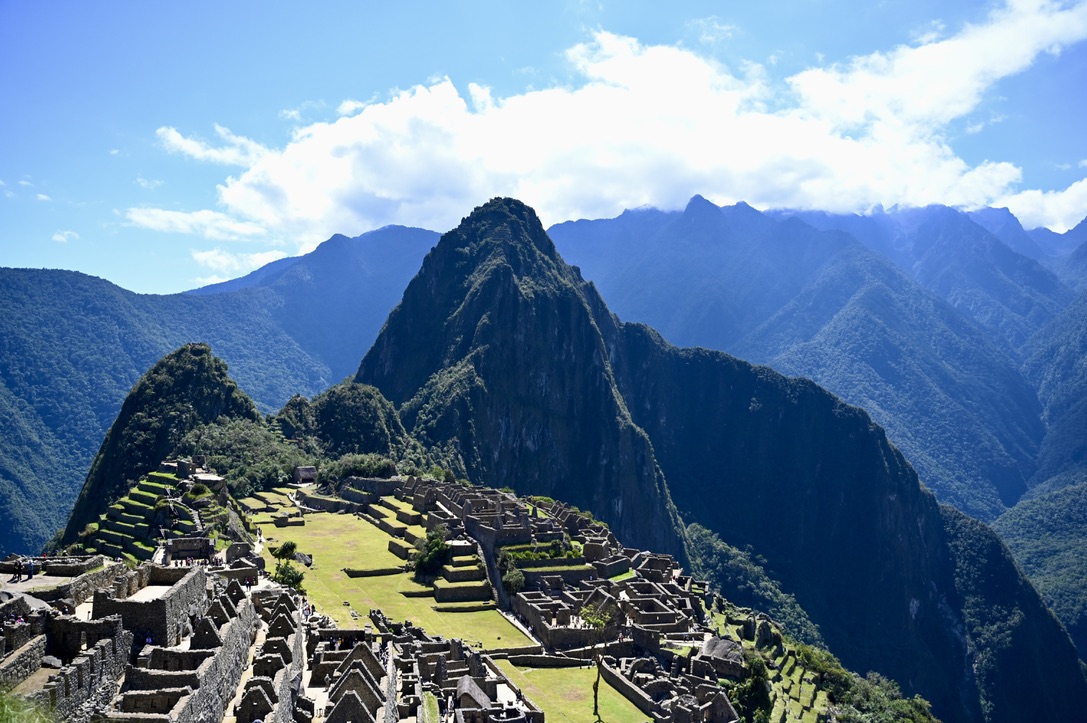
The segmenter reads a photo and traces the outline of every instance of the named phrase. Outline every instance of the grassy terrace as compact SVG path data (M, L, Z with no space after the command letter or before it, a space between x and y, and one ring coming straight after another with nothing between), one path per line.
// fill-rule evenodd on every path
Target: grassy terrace
M519 668L504 660L498 660L498 665L514 684L520 688L524 694L545 712L545 720L551 723L562 721L569 723L596 723L597 719L593 714L593 698L592 685L596 677L596 668ZM599 689L600 721L607 723L644 723L648 717L601 678Z
M437 611L431 588L414 582L410 574L404 572L367 577L349 578L343 569L376 570L399 568L405 563L387 550L390 536L369 522L349 514L307 513L304 527L277 528L269 523L261 524L266 541L265 554L272 570L275 565L268 548L288 539L296 542L300 551L314 556L315 565L307 570L304 585L308 597L322 613L329 615L343 628L356 628L365 626L370 608L380 608L391 620L408 620L433 634L461 638L470 644L489 649L525 646L534 644L495 610L444 612ZM468 606L442 605L444 611ZM352 608L361 616L357 619L350 617ZM407 597L404 592L420 596Z
M769 671L771 679L771 696L773 707L769 720L773 721L786 720L807 723L815 723L827 712L828 700L825 692L818 690L813 682L813 675L798 661L793 653L787 650L785 655L773 659L778 669ZM712 616L713 622L719 631L726 631L735 639L740 641L745 648L753 649L755 644L742 638L742 626L728 625L723 614L715 612Z

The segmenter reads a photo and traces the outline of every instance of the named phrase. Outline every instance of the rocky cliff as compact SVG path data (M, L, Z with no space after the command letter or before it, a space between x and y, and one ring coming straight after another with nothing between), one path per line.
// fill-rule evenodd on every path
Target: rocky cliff
M686 558L682 527L646 434L634 424L617 389L601 326L614 332L619 327L591 286L561 260L533 211L522 204L498 199L476 210L430 252L359 369L355 380L374 385L399 408L403 423L422 444L440 450L473 481L496 487L510 486L523 493L551 496L594 512L624 540Z

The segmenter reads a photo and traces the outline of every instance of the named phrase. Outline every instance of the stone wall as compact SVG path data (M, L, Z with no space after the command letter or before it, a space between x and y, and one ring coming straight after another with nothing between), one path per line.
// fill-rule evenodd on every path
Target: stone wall
M396 478L383 479L381 478L370 478L348 477L345 481L345 486L352 488L359 491L373 494L379 496L391 495L404 486L404 480Z
M28 640L4 659L0 664L0 687L14 686L20 683L38 670L41 666L41 658L45 654L46 640L46 635L38 635Z
M343 499L319 496L302 492L298 492L297 497L301 505L308 508L334 513L342 511L353 513L363 512L367 509L367 504Z
M98 710L104 707L116 692L118 681L126 667L132 636L122 628L120 618L115 617L108 620L91 622L71 620L63 623L74 629L84 628L88 647L47 681L35 699L49 705L57 719L72 723L84 723L92 719ZM91 644L90 639L96 635L101 637Z
M46 654L57 658L64 664L70 663L81 655L84 648L89 648L102 640L112 640L116 649L120 651L123 657L127 655L127 651L121 650L121 643L127 640L120 616L112 616L96 620L83 621L71 616L61 616L50 619L47 624L48 644Z
M248 652L254 638L257 615L256 607L248 597L236 605L236 615L219 627L218 634L223 642L193 671L168 671L131 667L126 676L126 687L134 691L167 689L188 687L193 690L190 696L180 698L168 717L151 718L147 720L172 720L176 723L192 723L221 720L227 705L232 697L248 660ZM131 714L111 713L108 720L133 721ZM164 652L158 662L166 662L169 656ZM175 656L169 660L181 660Z
M145 579L146 584L168 584L176 579L169 589L158 600L138 601L114 598L110 593L95 592L92 617L99 618L116 614L122 617L125 629L133 631L138 645L144 643L147 636L151 636L151 643L159 645L175 645L180 643L188 617L190 609L206 600L206 571L200 565L189 568L166 568L158 566L146 566L140 570L148 569Z
M119 569L125 569L121 563L106 562L103 568L83 573L66 583L59 585L52 589L36 592L34 596L46 602L53 602L69 598L75 605L81 604L91 597L95 591L107 585L116 576Z
M0 561L0 574L13 574L15 570L15 563L17 559L34 561L36 575L44 571L48 575L64 577L72 577L83 574L104 564L105 558L99 555L91 556L73 556L69 557L39 556L23 557L10 560ZM25 563L23 569L25 575L26 569Z
M642 690L612 667L607 661L602 660L600 664L601 675L613 688L619 692L642 712L653 719L663 714L659 706Z
M459 584L455 586L443 585L437 580L433 590L435 601L439 603L456 602L465 602L478 601L484 599L488 600L492 598L493 590L489 582L482 581L477 584Z

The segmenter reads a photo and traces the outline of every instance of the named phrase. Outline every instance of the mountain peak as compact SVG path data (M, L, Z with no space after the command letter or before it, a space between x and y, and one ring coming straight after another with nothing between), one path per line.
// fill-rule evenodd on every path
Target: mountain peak
M260 414L253 403L229 376L226 363L214 356L208 344L190 342L159 360L137 383L127 397L117 418L105 438L70 517L63 539L65 543L73 542L86 524L94 520L127 491L142 476L154 470L175 448L181 439L189 430L222 417L260 420Z
M699 194L695 194L689 201L684 211L685 216L692 217L703 216L709 214L713 214L720 215L721 208L711 202Z
M533 209L519 200L506 197L497 197L476 208L467 217L463 218L459 226L446 234L457 246L485 244L513 244L523 241L528 241L540 251L553 258L557 258L557 254L553 245L547 235L541 222Z

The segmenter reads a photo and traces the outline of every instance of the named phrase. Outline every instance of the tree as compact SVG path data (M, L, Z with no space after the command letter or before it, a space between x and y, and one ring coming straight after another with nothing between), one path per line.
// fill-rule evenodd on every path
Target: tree
M293 541L284 541L279 547L272 549L272 555L278 560L272 580L303 592L302 583L305 573L294 566L292 562L297 552L297 544Z
M509 594L514 595L522 591L525 586L525 576L521 569L511 564L505 573L502 578L503 585Z
M603 644L605 637L605 630L613 622L615 609L602 601L594 605L583 606L579 613L580 618L595 631L596 644ZM597 673L593 686L594 702L593 712L596 720L600 721L598 694L601 675L601 661L602 655L599 651L595 656L595 662Z
M440 524L428 532L426 539L417 543L418 550L414 558L414 577L417 581L436 575L443 565L450 561L452 557L452 549L446 541L448 534L448 527Z

